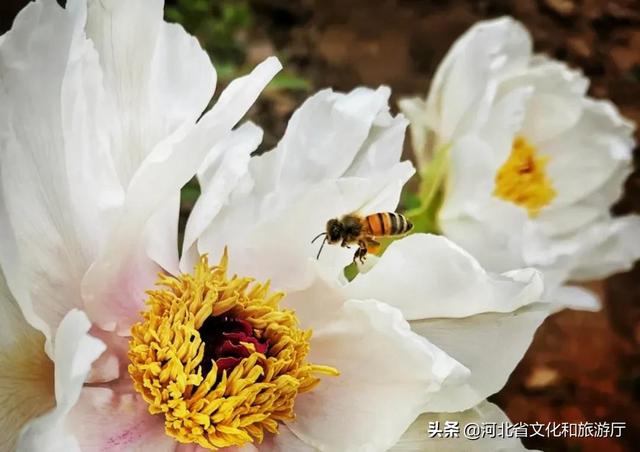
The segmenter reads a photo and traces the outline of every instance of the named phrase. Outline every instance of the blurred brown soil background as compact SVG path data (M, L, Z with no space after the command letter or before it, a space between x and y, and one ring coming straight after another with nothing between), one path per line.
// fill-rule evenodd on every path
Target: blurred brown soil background
M330 86L338 90L349 90L358 85L389 85L393 90L393 109L398 98L407 95L425 95L437 65L455 39L478 20L509 14L524 23L534 37L535 49L580 68L591 80L590 94L595 97L611 99L625 115L640 124L640 0L534 0L530 1L482 0L446 0L436 1L400 0L248 0L255 20L246 38L248 64L254 64L270 54L279 54L289 69L310 82L312 89L306 91L268 90L251 112L252 119L265 128L265 147L271 147L282 134L291 113L310 92ZM538 331L531 347L503 390L491 398L505 410L513 422L539 422L622 421L628 424L622 439L569 438L531 438L523 440L526 447L548 451L640 451L640 264L632 270L591 285L604 299L603 311L596 313L564 311L548 319ZM640 175L637 169L627 182L624 198L613 208L617 214L640 212ZM0 5L0 30L5 31L25 0L1 0ZM411 158L407 143L405 156ZM636 169L639 156L636 148Z

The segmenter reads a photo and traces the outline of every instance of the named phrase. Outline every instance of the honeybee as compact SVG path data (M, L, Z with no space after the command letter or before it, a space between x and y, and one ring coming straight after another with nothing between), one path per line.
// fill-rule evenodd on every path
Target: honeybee
M381 244L375 238L401 235L407 233L413 228L413 224L402 214L391 212L385 212L363 216L353 213L345 215L340 218L330 219L326 224L326 231L319 234L313 239L311 244L324 235L324 239L317 255L318 260L325 243L334 244L341 242L342 247L350 248L349 244L357 244L358 248L353 257L354 263L358 258L363 264L367 253L375 251Z

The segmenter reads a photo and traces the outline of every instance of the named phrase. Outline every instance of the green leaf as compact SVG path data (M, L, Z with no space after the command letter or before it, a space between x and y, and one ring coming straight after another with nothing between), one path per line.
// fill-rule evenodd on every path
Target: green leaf
M252 17L251 12L247 5L243 3L236 4L230 3L225 3L222 7L222 21L234 28L241 28L250 26L252 22Z
M195 203L201 192L200 187L195 177L182 188L181 193L181 204L184 206L191 206Z
M208 14L209 12L209 4L207 0L194 0L191 5L191 11L203 14Z
M444 198L444 191L448 170L450 145L448 144L437 149L431 162L420 174L420 185L417 197L419 198L419 206L407 211L405 214L414 224L414 232L436 233L440 233L437 218L438 213Z
M278 74L274 77L269 85L269 88L275 90L284 90L307 91L311 90L311 85L309 81L304 78L288 72L283 72Z
M345 267L344 270L344 274L348 281L352 281L358 274L359 273L358 268L355 262L352 262L352 263Z
M400 205L404 211L409 211L420 207L421 203L420 197L416 194L412 192L403 191L401 195Z
M165 11L166 20L170 22L183 23L185 19L182 13L177 9L172 7L168 7Z

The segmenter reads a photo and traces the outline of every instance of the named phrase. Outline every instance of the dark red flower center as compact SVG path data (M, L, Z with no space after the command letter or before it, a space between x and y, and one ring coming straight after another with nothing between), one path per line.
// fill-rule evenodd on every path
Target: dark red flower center
M259 339L254 335L254 331L250 323L244 320L223 316L209 317L202 325L199 331L202 340L205 344L204 356L201 364L203 377L207 375L212 367L212 361L216 362L219 377L225 369L228 375L242 359L251 355L252 350L243 344L253 344L255 351L264 354L268 348L268 341L264 339Z

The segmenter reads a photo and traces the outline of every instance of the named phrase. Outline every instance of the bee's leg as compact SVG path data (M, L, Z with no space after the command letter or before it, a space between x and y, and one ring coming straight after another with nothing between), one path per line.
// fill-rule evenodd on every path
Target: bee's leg
M354 254L352 262L355 264L357 260L359 257L361 251L359 247Z
M344 248L350 249L350 246L349 246L347 241L345 240L343 240L341 244L342 247L346 247Z
M362 262L363 264L366 257L366 248L358 248L354 254L353 261L354 264L358 259L362 265Z
M366 259L367 250L367 246L365 242L365 241L362 240L358 242L359 247L354 256L354 263L357 257L357 259L359 259L361 264L363 264L365 259Z

